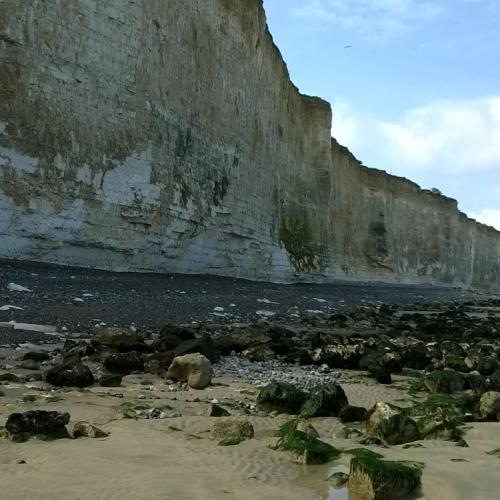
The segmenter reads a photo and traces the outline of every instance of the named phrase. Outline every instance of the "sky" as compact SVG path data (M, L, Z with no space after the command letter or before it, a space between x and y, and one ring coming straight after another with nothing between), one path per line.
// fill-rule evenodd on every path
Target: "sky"
M303 93L322 97L333 105L332 135L345 145L366 165L411 179L427 189L436 188L446 195L458 200L460 209L472 217L500 229L500 0L264 0L270 30L287 63L292 80Z

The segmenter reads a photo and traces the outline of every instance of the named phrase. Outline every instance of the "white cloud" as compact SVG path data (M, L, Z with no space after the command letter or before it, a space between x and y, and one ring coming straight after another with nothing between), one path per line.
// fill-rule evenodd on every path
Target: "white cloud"
M471 100L441 100L408 110L398 121L386 121L359 114L345 102L334 103L334 114L333 135L352 150L370 158L375 157L381 159L388 168L394 167L411 172L424 169L438 169L442 172L452 173L485 170L496 170L500 173L500 96Z
M348 31L352 31L371 38L391 38L404 35L412 31L422 23L428 22L440 16L445 11L443 0L307 0L304 6L292 9L292 14L297 17L316 19L332 22Z
M473 213L469 215L478 221L493 227L500 231L500 210L494 209L484 209L478 213Z

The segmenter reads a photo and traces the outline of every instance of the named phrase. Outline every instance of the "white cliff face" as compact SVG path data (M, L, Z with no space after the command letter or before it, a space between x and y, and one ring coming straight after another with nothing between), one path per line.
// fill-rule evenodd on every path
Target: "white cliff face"
M456 202L421 190L415 184L361 166L349 152L330 139L331 109L325 101L299 95L267 30L261 0L181 0L137 2L91 0L80 2L6 0L0 3L0 257L36 260L118 270L208 273L277 281L349 279L436 283L482 287L500 287L500 233L469 220L457 211Z

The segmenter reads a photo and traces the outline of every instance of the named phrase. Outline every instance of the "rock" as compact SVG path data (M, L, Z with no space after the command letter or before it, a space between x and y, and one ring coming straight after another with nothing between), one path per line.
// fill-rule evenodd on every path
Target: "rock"
M340 410L339 414L339 418L342 423L361 422L365 420L368 413L366 409L367 408L348 405Z
M491 390L495 391L500 392L500 368L497 368L493 374L488 377L487 384L488 389Z
M62 350L62 354L64 358L71 356L77 356L81 358L93 355L96 351L95 347L88 342L84 340L75 341L67 338L64 345Z
M368 435L380 438L389 445L393 445L402 444L418 440L420 437L417 424L414 420L404 415L398 408L383 402L378 402L369 412L366 422L366 430Z
M269 345L261 345L245 350L241 353L242 357L252 362L259 362L268 361L274 359L276 356L274 352Z
M23 354L22 361L29 361L27 360L38 362L48 361L50 359L50 355L48 352L44 351L30 351Z
M304 432L297 430L291 430L279 439L274 449L286 451L293 453L297 462L303 464L319 464L328 462L337 458L341 452L332 446Z
M153 342L152 347L159 352L165 352L172 351L184 341L188 340L195 339L195 333L190 329L175 325L168 324L161 329L158 339Z
M365 355L365 348L361 343L347 345L339 344L330 344L319 347L311 352L311 358L314 363L319 365L326 364L331 368L356 369L358 368L360 360Z
M142 372L144 368L143 354L131 350L130 352L110 354L104 360L104 367L111 372L126 375L136 372Z
M497 369L499 365L496 357L492 356L484 356L479 359L477 365L477 370L481 375L488 376L492 375Z
M399 337L390 341L401 357L401 363L403 367L420 370L425 369L430 363L432 358L427 347L424 342L413 337Z
M297 431L299 431L303 432L309 436L316 438L320 437L319 433L316 429L311 423L306 420L302 419L299 419L296 428Z
M16 366L19 368L27 370L32 370L36 371L40 370L41 366L41 363L37 361L31 360L24 360L26 361L22 361Z
M439 439L458 442L462 439L463 433L462 429L460 427L462 423L453 415L442 411L437 414L424 416L418 420L418 427L421 439Z
M443 362L443 367L447 368L461 372L467 372L468 368L463 357L458 356L453 354L449 354L444 357Z
M349 474L342 472L335 472L329 476L328 479L334 488L340 488L347 484L349 479Z
M392 382L391 371L401 371L400 358L398 354L391 351L381 350L376 350L370 352L361 358L359 365L360 369L368 371L370 375L374 377L379 383L386 384L391 384Z
M312 424L305 419L297 418L282 425L277 432L275 436L282 437L293 431L297 430L303 432L309 436L316 438L319 438L319 434Z
M101 373L98 379L98 382L100 386L105 387L118 387L121 385L122 381L122 375L114 373Z
M442 393L451 394L463 390L465 380L464 375L452 370L446 370L442 371L435 371L424 377L424 384L428 391L432 393Z
M134 351L147 352L152 349L144 343L144 337L140 334L127 328L107 327L96 327L90 332L92 344L102 348L113 349L123 353Z
M422 464L410 462L392 462L369 456L359 456L351 459L350 473L348 484L349 494L364 500L386 500L406 497L410 494L420 485L423 467Z
M239 353L248 349L266 344L271 344L272 338L266 326L264 325L252 325L242 330L227 335L223 335L219 337L214 341L216 349L226 356L231 354L232 351Z
M165 376L175 356L171 350L167 352L160 352L149 354L144 357L144 372L160 376Z
M210 361L204 356L198 353L175 357L167 373L167 378L187 382L189 386L195 389L203 389L210 384L213 376L213 370Z
M33 437L37 437L45 440L69 437L65 426L69 423L70 417L69 413L64 413L53 411L34 410L22 413L13 413L8 418L5 426L12 440L20 442L25 441Z
M209 408L208 415L208 416L213 417L221 417L230 416L230 414L226 409L219 405L214 403L212 403Z
M261 389L257 397L257 408L267 412L277 411L279 413L298 414L300 411L302 406L306 400L306 394L289 383L274 381Z
M482 419L489 421L498 421L498 415L500 412L500 392L491 391L484 393L481 397L479 405L479 412Z
M89 423L84 421L76 422L73 427L72 434L73 438L75 439L83 437L92 438L104 438L109 436L109 433L106 432Z
M192 354L197 353L201 354L207 358L212 364L218 361L220 357L219 353L217 352L214 344L211 339L209 335L204 335L198 339L185 340L173 350L174 356L175 357L183 356L187 354Z
M300 415L306 418L334 416L338 416L340 410L348 405L348 401L344 391L340 385L332 383L317 386L311 390L306 400L301 407Z
M0 381L5 382L18 383L22 383L24 380L24 378L19 376L12 373L4 373L0 374Z
M246 421L232 420L224 420L216 423L212 429L210 434L211 438L220 440L219 445L226 446L239 444L243 441L254 437L254 429L250 422Z
M77 387L81 388L91 386L94 382L94 378L89 368L81 362L78 357L74 356L66 359L63 363L48 370L45 374L45 380L51 384L60 387Z

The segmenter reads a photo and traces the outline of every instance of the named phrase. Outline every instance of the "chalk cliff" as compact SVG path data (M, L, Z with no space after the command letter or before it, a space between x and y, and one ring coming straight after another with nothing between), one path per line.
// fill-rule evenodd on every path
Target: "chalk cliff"
M409 181L363 167L348 150L331 138L331 108L321 99L301 95L291 82L285 64L267 29L262 0L3 0L0 4L0 257L61 263L117 270L206 273L279 281L344 279L443 284L500 289L500 232L475 222L458 211L456 201L422 190Z

